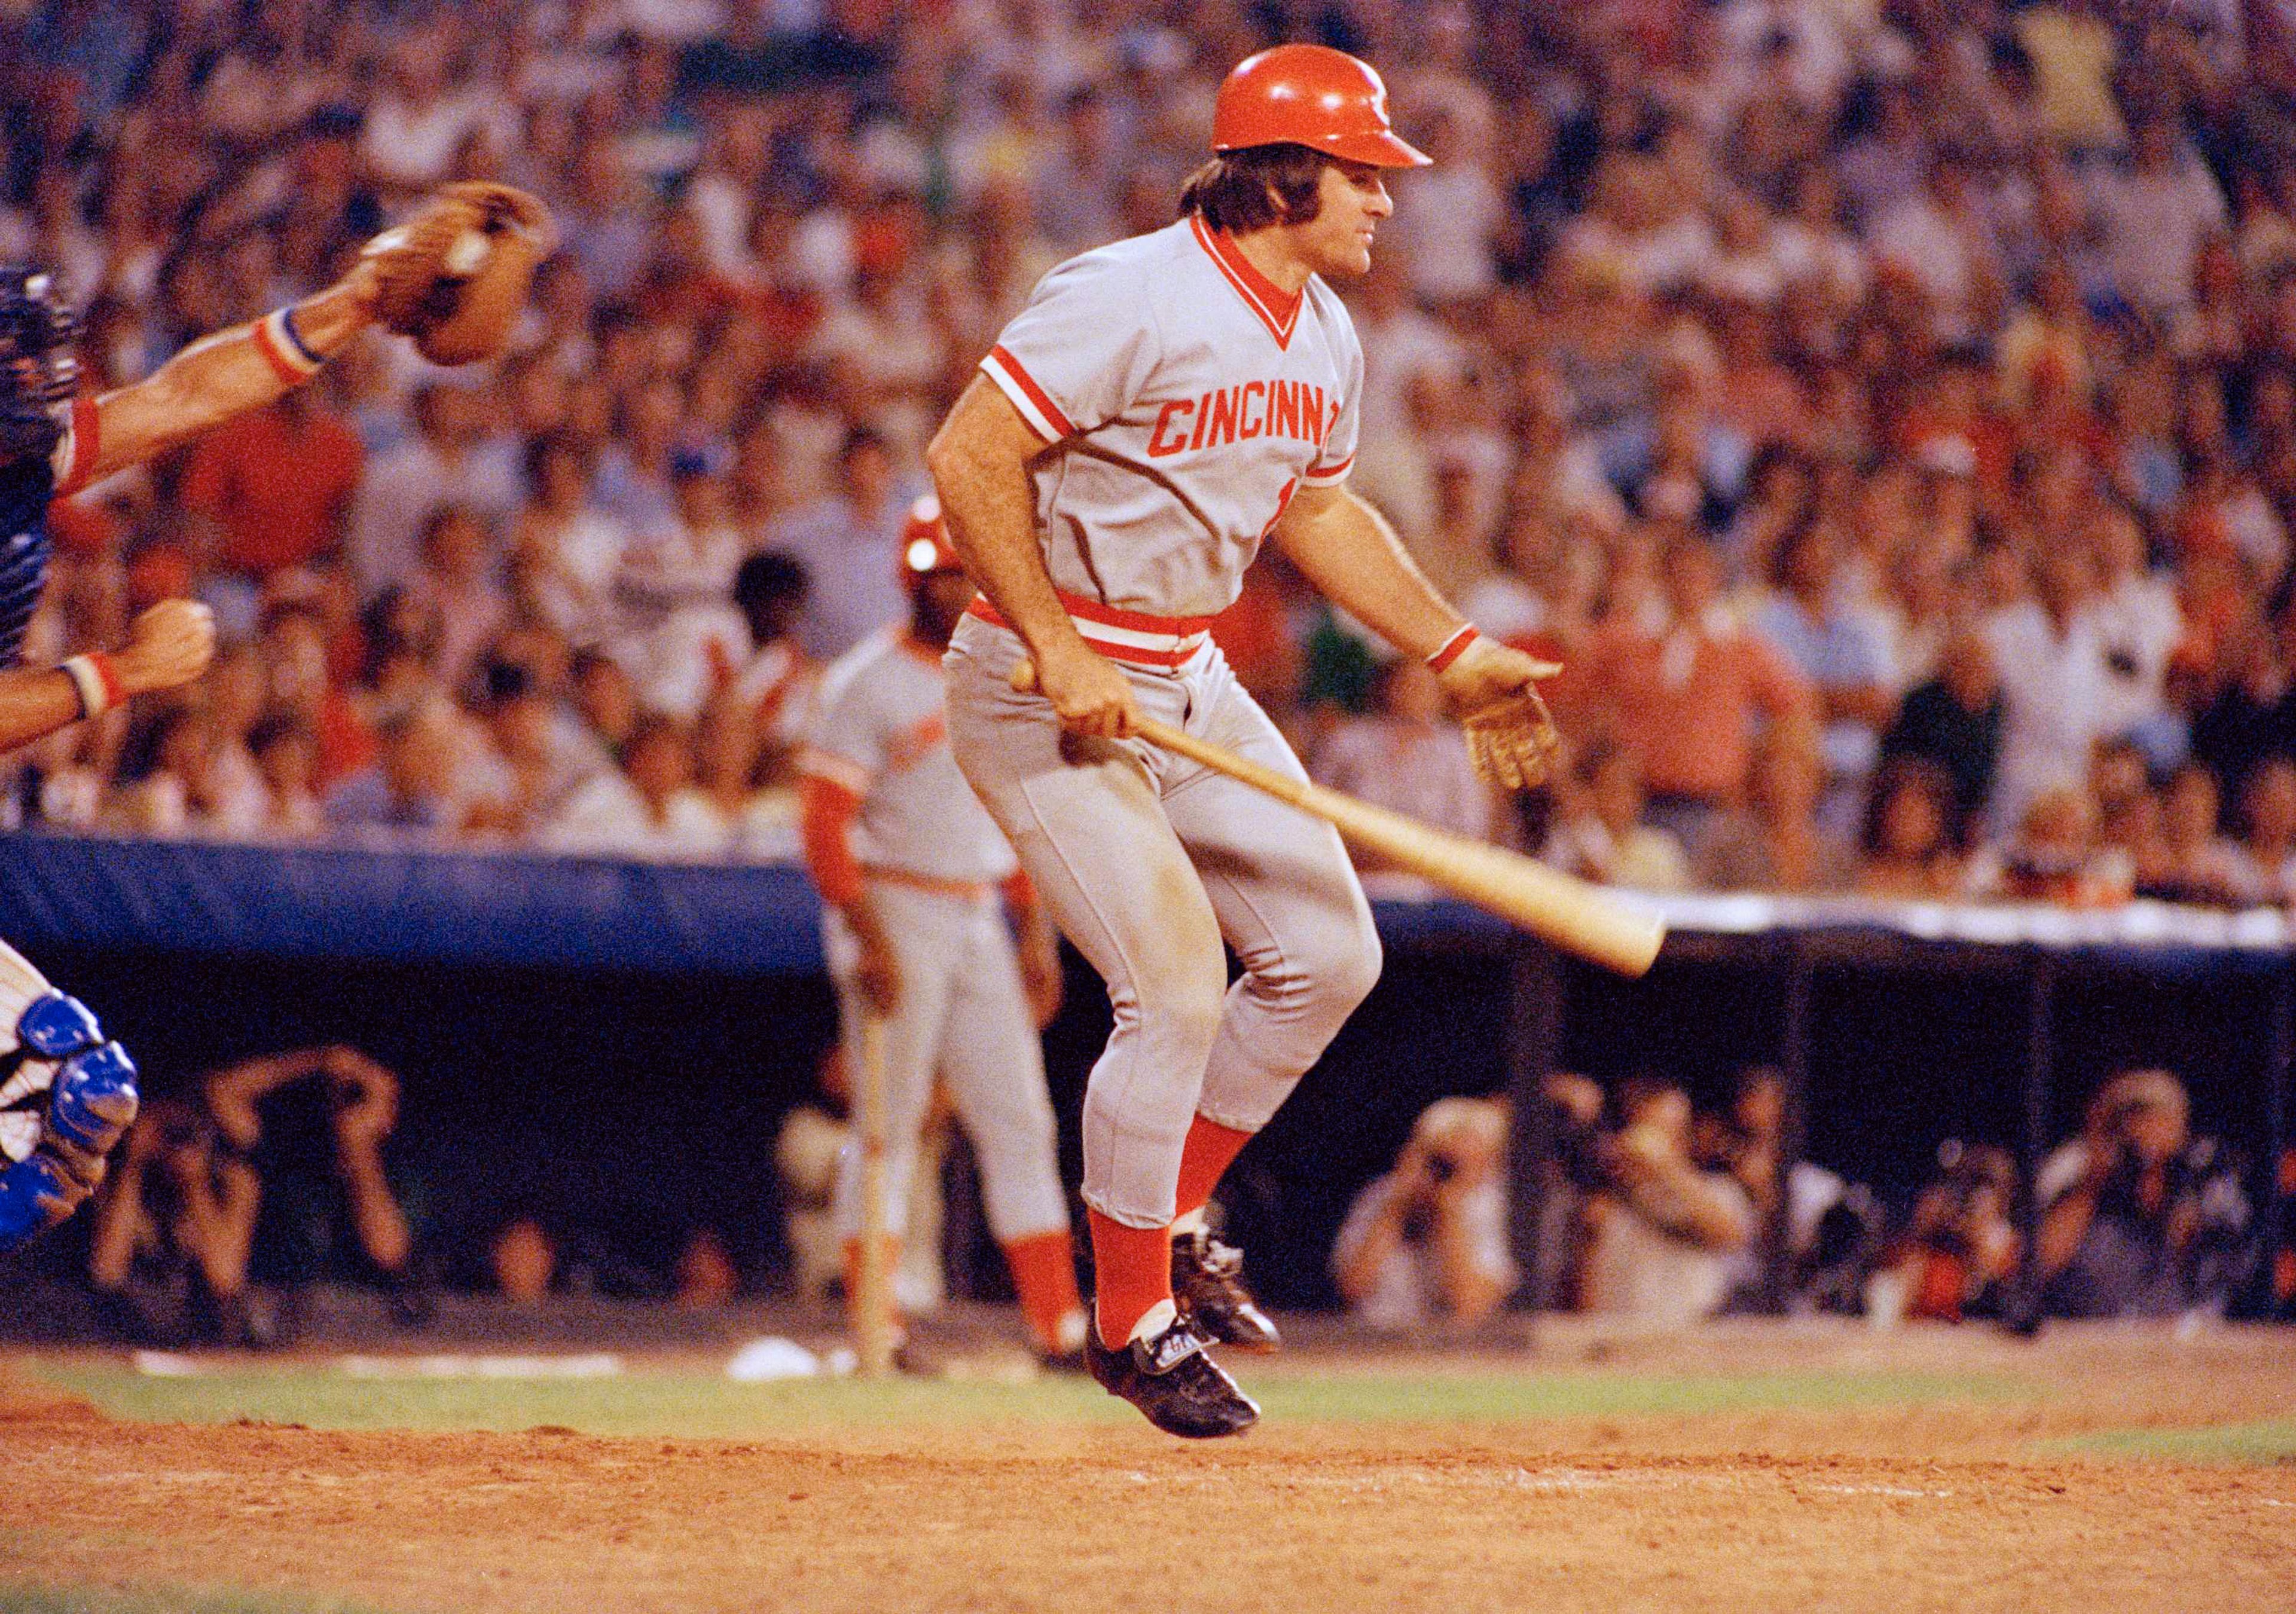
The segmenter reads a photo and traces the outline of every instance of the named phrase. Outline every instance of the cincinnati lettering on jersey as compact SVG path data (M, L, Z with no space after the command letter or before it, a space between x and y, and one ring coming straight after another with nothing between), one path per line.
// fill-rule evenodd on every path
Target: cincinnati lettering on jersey
M1147 451L1154 458L1262 437L1283 437L1321 447L1341 412L1338 400L1327 400L1324 388L1307 382L1257 380L1205 393L1199 397L1168 400L1160 405Z

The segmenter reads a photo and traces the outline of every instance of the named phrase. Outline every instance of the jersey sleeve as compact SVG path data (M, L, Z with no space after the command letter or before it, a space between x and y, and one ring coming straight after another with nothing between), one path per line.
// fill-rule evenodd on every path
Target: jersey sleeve
M862 678L851 677L832 680L816 712L799 758L800 773L835 783L857 799L865 797L887 762L886 733Z
M1359 406L1364 383L1364 361L1360 345L1350 328L1345 332L1346 378L1341 396L1332 406L1333 417L1325 432L1319 453L1302 477L1307 486L1324 487L1339 486L1347 478L1355 459L1359 426Z
M1039 283L1027 306L1004 328L980 367L1046 444L1092 430L1115 418L1144 391L1160 346L1144 289L1128 264L1089 254L1056 267Z

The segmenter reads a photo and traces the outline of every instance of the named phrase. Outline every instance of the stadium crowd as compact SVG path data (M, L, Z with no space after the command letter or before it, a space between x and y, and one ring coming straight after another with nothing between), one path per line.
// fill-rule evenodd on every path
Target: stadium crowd
M283 403L60 510L62 561L36 652L114 639L140 604L188 589L216 607L228 648L189 700L62 735L12 763L12 822L234 838L384 832L676 858L787 858L796 851L790 768L816 670L900 612L894 551L927 436L1000 324L1061 257L1168 220L1225 67L1272 37L1321 35L1382 65L1403 129L1438 160L1394 182L1399 209L1352 304L1367 356L1357 485L1482 625L1566 663L1550 693L1574 752L1555 789L1520 809L1484 796L1416 670L1391 665L1269 556L1218 631L1233 663L1332 782L1620 883L2109 902L2135 892L2229 905L2296 897L2296 615L2289 610L2288 527L2296 496L2296 36L2226 0L1644 0L1623 5L1176 4L574 0L488 7L49 1L0 24L0 256L58 265L83 302L88 386L133 380L193 336L317 287L365 234L442 179L504 177L546 197L564 233L509 356L492 367L439 371L378 336Z

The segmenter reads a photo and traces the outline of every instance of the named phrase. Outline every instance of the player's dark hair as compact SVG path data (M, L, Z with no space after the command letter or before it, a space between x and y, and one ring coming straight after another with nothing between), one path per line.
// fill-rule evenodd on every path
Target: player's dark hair
M737 570L733 587L734 602L745 613L752 614L778 600L800 598L808 591L809 577L802 561L783 552L767 550L746 558Z
M1199 214L1210 227L1231 234L1245 233L1277 224L1306 224L1319 213L1321 175L1332 159L1308 147L1283 142L1218 154L1190 175L1183 185L1178 215Z

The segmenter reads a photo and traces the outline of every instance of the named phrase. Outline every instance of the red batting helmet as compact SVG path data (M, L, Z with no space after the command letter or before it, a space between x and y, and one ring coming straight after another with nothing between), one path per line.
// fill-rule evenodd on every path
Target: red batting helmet
M949 541L937 497L930 493L917 499L910 509L901 535L899 571L905 582L913 583L929 575L964 569Z
M1222 83L1215 107L1212 148L1218 153L1277 143L1297 143L1342 160L1383 168L1423 167L1431 160L1394 133L1387 111L1385 87L1379 75L1365 62L1336 49L1311 44L1286 44L1259 53L1238 64Z

